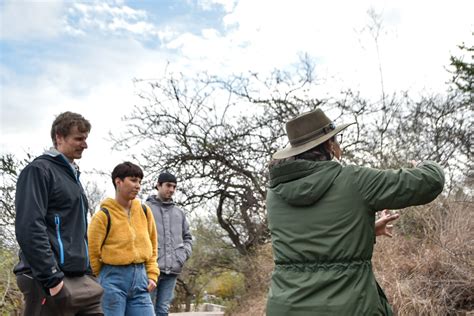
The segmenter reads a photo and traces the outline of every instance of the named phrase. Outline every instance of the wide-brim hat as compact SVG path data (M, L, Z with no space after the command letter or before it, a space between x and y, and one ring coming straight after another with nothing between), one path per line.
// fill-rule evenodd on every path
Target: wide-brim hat
M300 154L325 142L346 128L354 123L343 124L336 126L324 113L320 108L312 111L302 114L291 120L286 123L286 129L289 141L288 146L278 151L273 155L273 159L283 159Z

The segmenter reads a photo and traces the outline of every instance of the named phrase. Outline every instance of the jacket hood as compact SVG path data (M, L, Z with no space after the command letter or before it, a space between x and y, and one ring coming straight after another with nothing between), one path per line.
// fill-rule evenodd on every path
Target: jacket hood
M270 170L270 184L269 189L289 204L297 206L304 206L311 205L315 203L324 196L328 189L330 188L342 169L342 167L337 161L318 161L294 160L277 165Z
M111 213L109 214L114 214L114 216L118 216L120 218L126 218L130 216L132 216L126 213L124 207L119 204L119 202L113 198L108 197L100 203L100 209L105 208ZM132 204L130 206L130 210L131 212L142 211L142 204L140 200L136 198L132 200Z
M123 211L124 208L113 198L107 197L109 198L104 199L100 204L100 208L106 207L109 211L113 212L117 212L125 214ZM134 208L139 207L141 210L141 203L139 199L135 198L135 199L131 201L131 208Z
M100 208L104 208L103 207L109 210L110 211L122 211L122 208L115 199L111 198L105 198L100 204ZM132 202L133 204L133 201Z
M63 167L72 172L71 174L76 178L80 173L79 169L77 164L73 163L70 163L65 156L55 149L53 148L49 150L48 150L43 153L44 154L39 156L34 160L46 160L55 164Z
M159 197L158 195L151 195L145 200L148 202L152 204L172 205L175 205L175 203L172 199L168 201L162 201Z
M57 152L58 153L51 151L45 151L43 154L35 158L35 160L41 160L41 159L50 161L51 162L62 165L68 166L68 164L69 164L67 160L61 153Z
M51 149L45 150L45 151L42 156L39 156L44 158L49 156L57 161L65 162L68 166L69 164L73 170L79 170L79 169L78 165L74 162L69 162L66 156L53 147L49 148Z

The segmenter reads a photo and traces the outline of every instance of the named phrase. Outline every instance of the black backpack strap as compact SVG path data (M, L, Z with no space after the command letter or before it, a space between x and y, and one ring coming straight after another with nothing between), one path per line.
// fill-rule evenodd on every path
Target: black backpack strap
M104 244L107 238L110 230L111 224L111 217L109 212L107 208L103 207L102 206L101 211L102 211L106 214L107 218L107 224L106 233L104 239L102 243L101 248L101 250Z
M147 208L145 204L142 204L142 208L144 213L147 220L147 231L148 229L148 219L147 212Z

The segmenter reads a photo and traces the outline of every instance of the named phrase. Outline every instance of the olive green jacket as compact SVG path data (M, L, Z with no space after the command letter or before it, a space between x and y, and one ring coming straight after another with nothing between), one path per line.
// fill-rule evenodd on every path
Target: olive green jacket
M270 169L270 183L267 195L267 206L269 225L271 232L275 266L272 276L267 305L267 315L297 316L308 315L391 315L392 311L382 290L377 284L372 270L371 261L375 239L374 224L376 211L384 209L398 209L430 202L440 194L444 185L444 174L439 165L433 162L424 162L416 168L392 170L382 170L353 166L344 167L335 161L316 161L297 160L282 163Z

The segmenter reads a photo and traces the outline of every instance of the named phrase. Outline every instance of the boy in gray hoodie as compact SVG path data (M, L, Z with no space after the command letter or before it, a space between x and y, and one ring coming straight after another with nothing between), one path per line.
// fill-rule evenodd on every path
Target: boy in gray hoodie
M157 316L161 316L168 315L178 275L181 273L184 264L192 254L192 237L184 211L177 207L172 198L176 190L177 180L175 176L168 172L163 172L159 175L156 187L158 194L149 197L146 202L150 207L155 220L158 236L158 263L160 271L157 287L154 293L156 297L155 312Z

